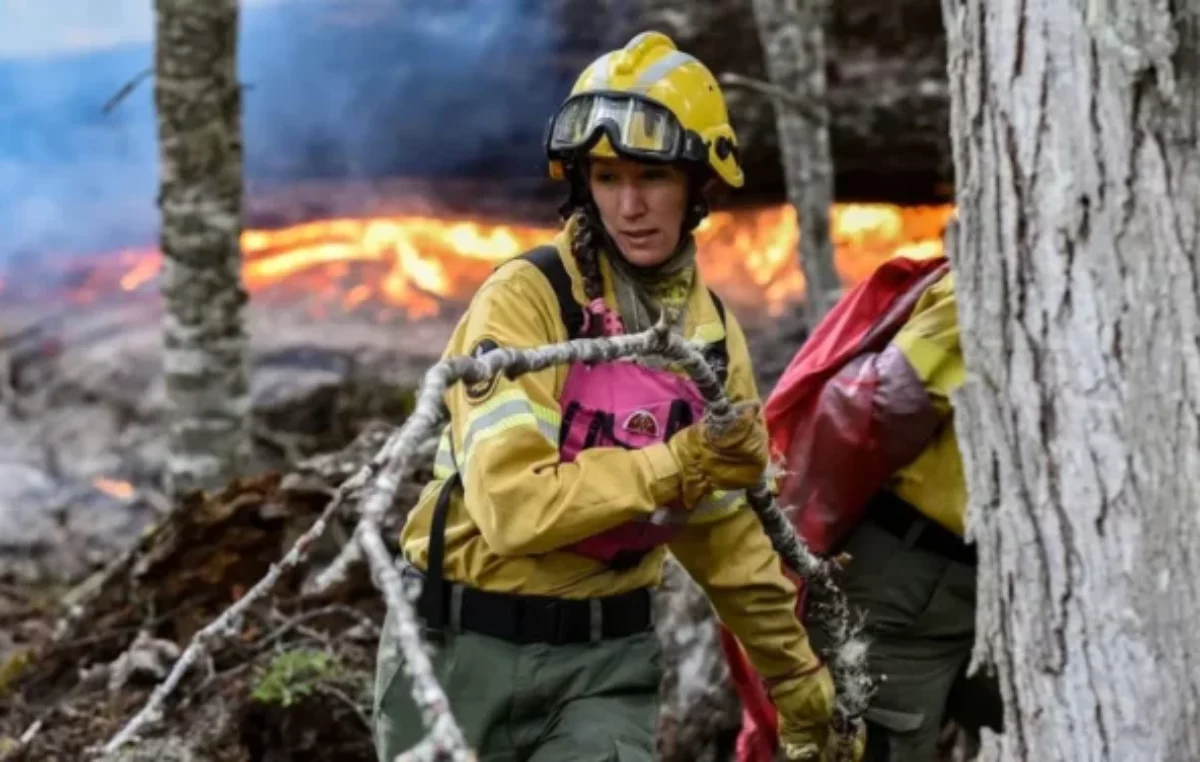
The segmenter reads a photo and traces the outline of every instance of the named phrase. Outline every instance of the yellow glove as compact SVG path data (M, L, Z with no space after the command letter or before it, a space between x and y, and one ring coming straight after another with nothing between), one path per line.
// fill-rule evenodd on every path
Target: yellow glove
M841 736L831 731L824 750L821 760L828 760L832 762L842 762L842 760L849 760L849 762L861 762L865 754L866 734L865 723L859 722L855 735L851 742L850 755L845 757L839 757L840 745L843 740Z
M737 418L725 430L718 433L709 429L703 420L681 430L668 441L667 446L679 463L682 479L682 500L685 508L690 510L702 499L716 489L729 490L753 487L759 482L767 465L769 456L767 431L759 415L758 405L744 404L737 407Z
M816 762L823 758L823 753L831 739L836 740L830 729L834 705L834 684L827 668L822 665L814 672L782 681L771 688L770 695L779 715L779 731L781 746L786 759Z

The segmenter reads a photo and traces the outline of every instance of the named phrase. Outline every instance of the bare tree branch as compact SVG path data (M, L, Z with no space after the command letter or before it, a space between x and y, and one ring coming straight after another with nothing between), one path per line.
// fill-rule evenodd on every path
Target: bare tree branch
M148 67L136 75L129 81L122 86L102 107L102 113L106 114L110 113L141 84L141 82L154 74L154 68Z
M787 107L794 110L805 119L814 124L823 125L828 124L828 114L816 109L807 101L799 96L771 83L750 77L731 72L724 72L719 77L719 83L727 87L749 90L783 104Z
M267 574L246 593L212 622L197 632L164 681L155 688L147 702L139 712L104 745L104 753L113 753L134 738L144 725L156 720L160 716L163 704L194 662L208 653L208 642L219 636L236 633L243 615L255 601L265 596L285 572L297 566L306 556L313 544L324 531L328 520L341 505L340 495L331 500L315 523L299 537L281 561L272 565Z

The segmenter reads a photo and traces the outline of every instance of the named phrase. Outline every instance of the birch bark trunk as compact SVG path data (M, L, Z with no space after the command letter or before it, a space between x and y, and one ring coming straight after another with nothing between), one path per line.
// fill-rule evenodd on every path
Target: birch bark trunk
M664 675L661 695L662 705L659 721L659 759L663 762L722 762L726 760L741 723L741 705L732 683L720 643L719 624L703 591L677 562L671 561L665 567L663 583L656 596L656 612L657 628L663 651Z
M173 494L218 487L238 472L248 450L248 353L243 311L247 298L241 282L242 172L241 104L237 70L237 0L156 0L156 67L155 90L160 158L161 247L163 252L164 364L167 394L174 407L167 472L168 488Z
M960 219L950 242L969 380L956 403L956 423L971 495L968 533L979 545L980 571L977 655L998 667L1006 706L1005 733L985 740L983 758L1033 760L1200 760L1200 317L1200 2L1192 0L1024 0L942 0L948 35L953 141Z
M811 330L841 296L841 283L834 265L829 216L834 194L826 86L826 59L825 40L829 14L829 0L753 0L753 12L764 52L765 67L771 82L781 92L773 99L785 183L789 200L797 212L799 231L799 261L805 280L805 311Z

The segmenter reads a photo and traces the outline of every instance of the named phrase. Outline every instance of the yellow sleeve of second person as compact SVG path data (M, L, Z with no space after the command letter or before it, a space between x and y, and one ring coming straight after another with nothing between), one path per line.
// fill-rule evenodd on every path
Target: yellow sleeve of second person
M939 412L946 413L949 408L949 395L964 382L965 371L960 348L960 338L953 272L947 274L932 285L919 298L910 318L893 339L893 343L903 354L915 371Z
M757 516L742 497L717 513L687 524L670 546L672 554L705 592L720 619L739 641L759 674L769 679L783 678L810 669L815 659L809 644L806 630L795 614L797 588L784 574L782 563ZM730 361L726 393L735 402L759 400L744 335L731 312L727 315L727 343Z
M595 448L582 452L573 463L560 463L558 437L560 421L556 369L551 368L510 378L502 375L487 383L455 385L446 393L456 460L463 480L465 509L492 550L499 555L522 555L549 552L653 511L674 499L680 491L679 468L665 444L631 452L620 448ZM480 288L448 351L472 354L491 347L530 348L566 340L552 292L539 286L540 273L528 265L519 262L504 268Z

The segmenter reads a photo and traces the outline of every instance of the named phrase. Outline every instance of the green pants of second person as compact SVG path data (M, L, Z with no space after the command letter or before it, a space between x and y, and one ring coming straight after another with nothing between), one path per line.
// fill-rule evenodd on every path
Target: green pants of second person
M436 677L446 691L453 714L481 762L556 762L567 759L582 762L651 762L655 757L661 664L658 638L653 631L629 637L574 645L515 644L471 632L447 633L443 642L434 646L433 664ZM374 732L378 760L390 762L426 735L394 642L386 633L380 644L375 687Z
M966 676L975 635L976 567L915 546L915 540L925 521L917 521L905 537L899 537L867 519L851 535L844 550L853 557L840 581L852 605L866 613L865 631L870 641L869 659L871 672L884 677L866 715L868 730L866 762L936 762L937 743L944 721L951 718L975 734L983 725L998 730L1002 723L1002 708L997 683L984 675ZM827 635L814 627L813 640L818 644L825 642Z

